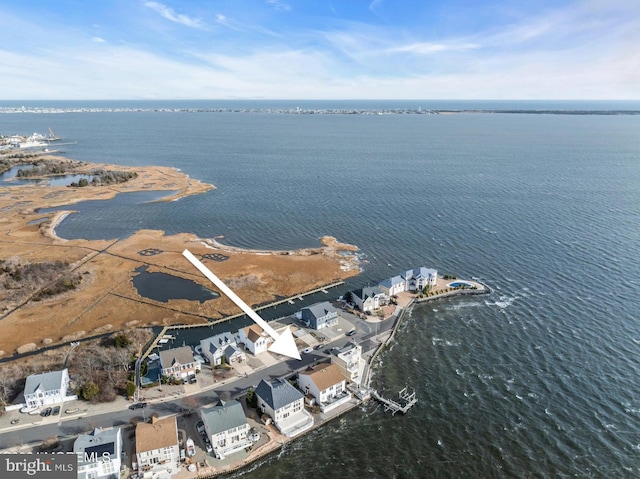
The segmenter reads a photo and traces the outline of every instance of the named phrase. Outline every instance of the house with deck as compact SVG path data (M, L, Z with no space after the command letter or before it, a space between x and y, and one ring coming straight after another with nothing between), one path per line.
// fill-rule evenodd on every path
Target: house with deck
M168 479L180 471L180 457L178 433L176 415L161 419L152 416L150 423L137 423L135 433L135 444L136 464L139 476L145 479Z
M304 408L304 394L297 389L287 381L283 379L277 379L270 381L262 379L255 390L255 394L257 398L258 410L267 415L272 419L275 425L282 434L289 437L293 437L305 431L313 426L314 422L313 417Z
M243 410L242 405L236 400L227 402L220 401L217 405L201 409L200 414L208 437L209 437L215 456L219 459L223 459L227 456L236 452L243 450L253 443L248 437L250 428Z
M34 408L50 405L76 399L76 395L67 395L70 381L68 370L66 368L62 370L30 375L26 379L25 386L23 392L24 402L28 408Z
M347 380L360 385L366 362L362 356L362 347L351 340L343 348L336 348L331 351L331 363L337 366L337 367L346 378Z
M298 387L306 394L312 396L322 412L327 412L349 401L351 397L350 393L346 390L346 378L336 364L329 363L323 363L310 368L298 374Z
M226 332L201 340L200 343L202 353L209 361L213 365L220 365L223 361L229 364L247 359L245 353L238 347L235 336L231 332Z
M190 376L194 376L196 372L201 370L201 363L195 360L192 349L188 346L176 348L160 351L161 375L171 377L187 381Z
M301 311L301 319L313 329L317 330L338 324L338 312L328 300L323 302L317 303L304 308Z
M437 280L437 270L424 267L419 267L404 272L400 275L381 281L378 286L388 296L392 296L405 291L422 291L426 287L435 287Z
M75 441L73 447L73 452L78 456L78 464L77 475L78 479L119 479L122 460L122 436L120 428L106 429L101 429L97 428L89 434L79 435Z

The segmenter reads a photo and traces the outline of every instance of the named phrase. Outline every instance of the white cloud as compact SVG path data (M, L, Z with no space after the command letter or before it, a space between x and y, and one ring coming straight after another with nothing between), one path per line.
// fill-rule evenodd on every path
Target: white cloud
M166 19L192 28L202 28L205 26L200 19L195 19L183 14L176 13L173 9L155 1L145 1L144 5L148 8L152 9Z
M421 42L388 48L384 51L387 53L410 53L420 55L428 55L436 53L459 50L467 50L476 49L480 47L478 44L470 43L453 43L449 44L443 43L438 43Z
M106 40L100 37L95 36L92 38L92 42L99 43L106 43Z
M288 4L283 3L278 0L267 0L267 2L266 3L270 5L276 9L276 10L289 11L291 10L291 6Z

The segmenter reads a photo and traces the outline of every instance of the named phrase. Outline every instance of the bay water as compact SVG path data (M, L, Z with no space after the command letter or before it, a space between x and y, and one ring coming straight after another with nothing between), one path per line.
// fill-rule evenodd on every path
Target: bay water
M348 282L349 287L364 287L413 267L426 266L445 274L482 281L492 289L491 295L445 300L415 307L374 369L374 385L389 397L405 386L415 388L419 403L405 416L392 416L371 403L296 441L232 477L279 478L341 475L355 478L501 477L640 477L640 227L640 115L569 115L478 113L443 115L344 115L176 111L155 111L145 107L138 111L83 112L47 114L0 114L0 134L28 134L52 129L69 144L61 147L70 158L103 163L174 166L192 177L216 185L216 190L170 203L153 203L144 195L121 195L112 202L85 202L56 229L60 237L117 238L145 228L222 238L223 243L249 248L282 249L317 246L319 237L327 234L360 247L363 272ZM297 102L308 108L340 108L340 103ZM100 107L128 106L133 102L101 102ZM415 101L410 108L448 108ZM241 108L264 108L265 103L243 102ZM296 108L296 102L272 102L281 108ZM524 108L521 104L500 103L500 107ZM450 107L475 108L474 102ZM594 109L592 105L576 105L570 108Z

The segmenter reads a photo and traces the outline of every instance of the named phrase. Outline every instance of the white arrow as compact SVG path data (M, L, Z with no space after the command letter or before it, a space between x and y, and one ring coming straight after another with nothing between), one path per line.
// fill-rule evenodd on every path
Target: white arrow
M279 334L262 318L224 283L188 250L186 248L182 254L188 260L219 289L223 293L230 299L259 326L270 336L275 340L268 349L272 352L300 360L302 359L297 349L290 327L287 327L283 333Z

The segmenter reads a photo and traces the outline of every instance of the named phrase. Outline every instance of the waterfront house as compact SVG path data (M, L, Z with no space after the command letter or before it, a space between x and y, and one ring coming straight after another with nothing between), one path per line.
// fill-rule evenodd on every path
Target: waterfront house
M237 342L244 345L252 354L257 355L267 351L269 346L273 340L261 327L256 324L251 325L240 329L237 334Z
M400 275L381 281L378 286L388 296L392 296L405 291L422 291L426 287L435 287L437 280L437 270L421 267L406 271Z
M62 370L30 375L26 379L23 395L26 406L30 408L36 408L66 401L76 399L75 395L67 396L70 381L68 371L66 368Z
M301 319L313 329L317 330L338 324L338 314L336 309L329 302L325 301L311 305L302 309L301 312Z
M213 365L220 365L224 361L228 364L246 359L245 354L238 347L236 339L232 333L226 332L201 340L200 342L202 353L209 361Z
M405 291L421 291L426 287L435 287L437 279L437 270L421 267L406 271L403 275L405 282Z
M180 459L178 433L176 417L172 416L162 419L157 419L154 415L149 423L137 423L135 434L135 449L138 473L144 479L167 479L180 471Z
M388 300L387 296L381 288L377 286L372 286L359 289L351 292L351 301L363 312L371 311L387 304Z
M242 405L236 400L227 402L220 401L216 406L201 409L200 414L208 437L209 437L215 456L219 459L223 459L229 455L242 450L251 445L252 441L248 437L250 427L244 414Z
M336 365L343 375L349 380L359 385L364 371L365 361L362 357L362 347L354 342L352 341L347 343L344 347L331 350L331 362Z
M378 286L386 295L390 297L402 292L406 291L406 282L403 276L398 275L388 279L381 281Z
M276 426L283 435L290 437L296 436L313 426L313 418L304 408L304 395L287 381L282 379L277 379L272 381L268 381L263 379L254 391L257 398L258 409L264 414L270 416Z
M322 412L327 412L349 401L351 396L346 389L346 378L340 370L335 364L327 363L323 363L299 373L298 380L298 386L305 394L313 396L316 402L319 406Z
M120 428L108 429L102 429L96 428L92 433L78 436L73 445L73 452L78 456L78 464L77 475L78 479L118 479L120 475L122 447L122 437Z
M189 376L194 376L201 368L201 364L195 360L191 347L186 346L162 351L160 353L161 375L171 377L177 379L188 380Z

